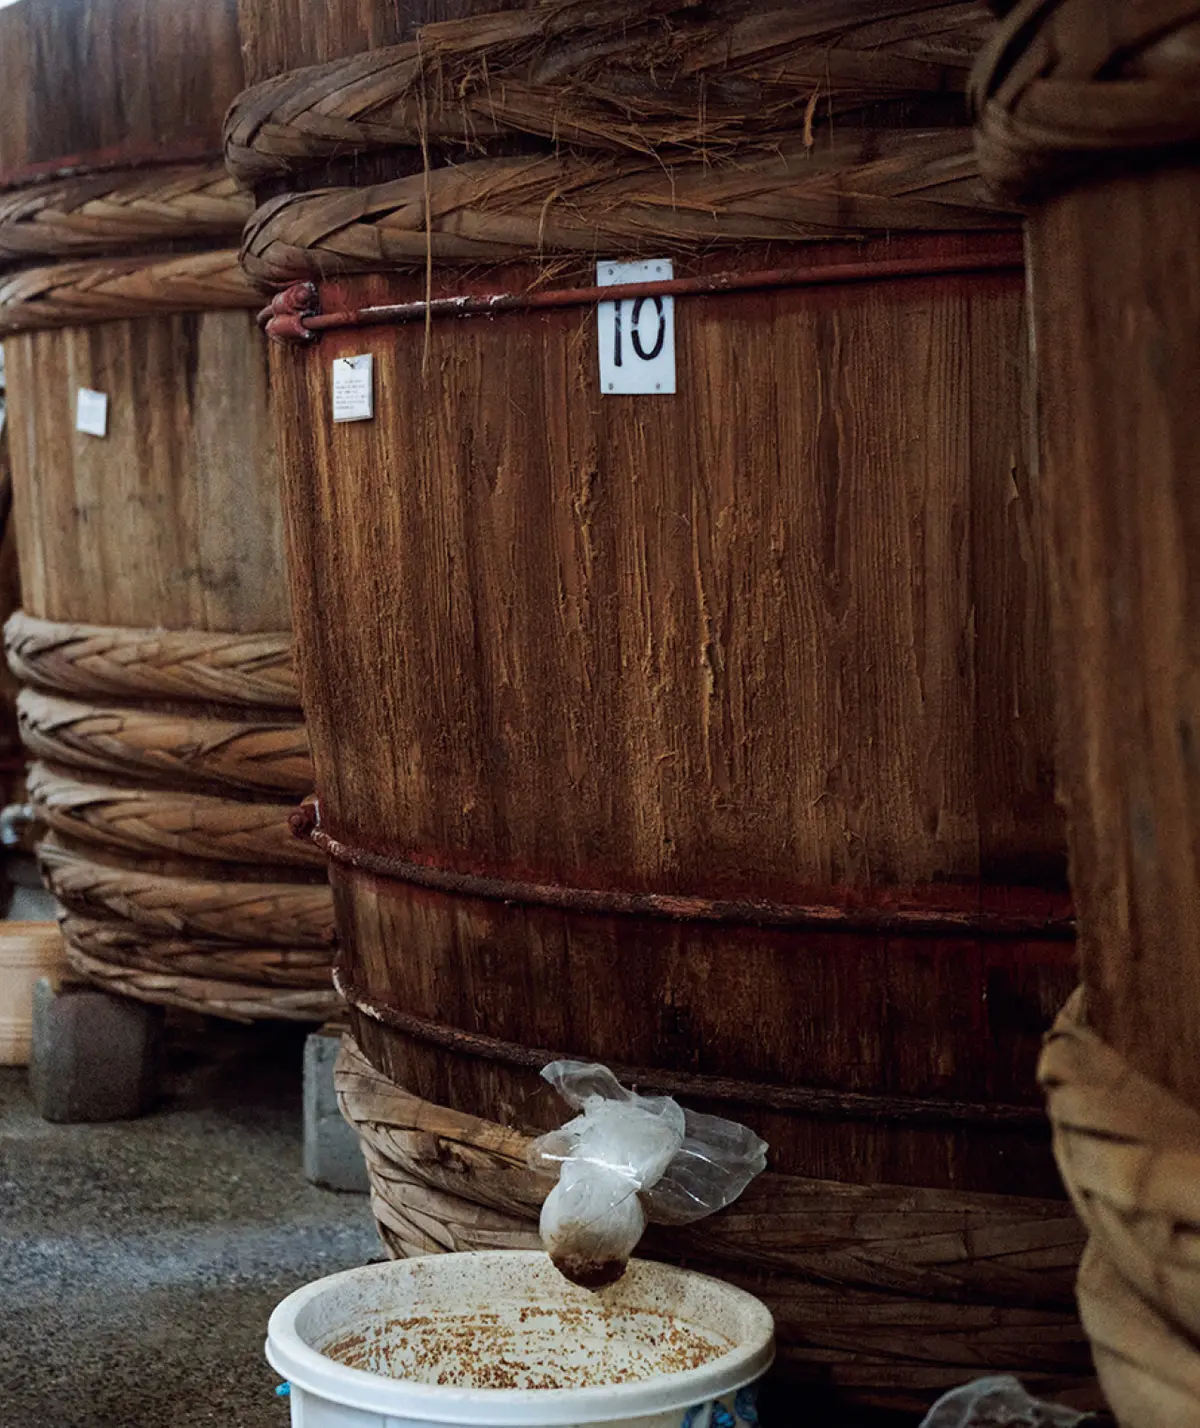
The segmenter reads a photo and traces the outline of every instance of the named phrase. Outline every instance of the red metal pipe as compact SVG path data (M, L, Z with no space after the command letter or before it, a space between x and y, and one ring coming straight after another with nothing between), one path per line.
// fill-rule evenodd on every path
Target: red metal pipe
M833 285L888 279L1021 270L1023 261L1019 239L993 252L883 258L823 265L714 273L654 282L445 297L321 313L315 311L316 294L312 283L296 284L279 294L258 318L269 335L280 340L311 341L322 332L342 328L422 322L428 318L486 316L506 312L586 306L601 302L659 296L719 295L728 293L793 287Z

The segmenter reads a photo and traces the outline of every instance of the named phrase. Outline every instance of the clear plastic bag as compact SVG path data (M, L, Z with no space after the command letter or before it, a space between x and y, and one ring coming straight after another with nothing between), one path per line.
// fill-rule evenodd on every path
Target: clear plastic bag
M939 1399L922 1421L921 1428L1073 1428L1095 1420L1072 1409L1039 1401L1031 1397L1015 1377L1004 1375L983 1378L954 1389Z
M765 1166L767 1145L743 1125L684 1110L670 1097L642 1096L622 1086L610 1070L600 1064L562 1061L547 1065L541 1074L579 1115L558 1130L540 1138L530 1149L530 1163L535 1169L558 1172L558 1180L543 1204L540 1227L543 1242L554 1263L568 1279L596 1289L619 1278L649 1222L678 1225L695 1221L730 1204Z

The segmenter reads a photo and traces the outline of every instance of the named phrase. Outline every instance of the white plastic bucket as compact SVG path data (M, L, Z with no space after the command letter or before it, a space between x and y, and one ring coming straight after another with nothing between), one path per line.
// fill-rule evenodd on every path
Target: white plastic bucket
M352 1270L312 1283L287 1297L270 1316L266 1352L269 1363L289 1381L293 1428L573 1428L583 1424L619 1428L741 1428L756 1423L752 1388L774 1359L773 1318L753 1296L709 1277L647 1261L633 1261L621 1281L595 1294L567 1283L541 1252L512 1250L435 1255Z

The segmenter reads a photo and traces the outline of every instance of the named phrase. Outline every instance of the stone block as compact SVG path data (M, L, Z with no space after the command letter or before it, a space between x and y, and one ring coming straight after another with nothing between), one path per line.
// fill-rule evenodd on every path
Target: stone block
M34 988L30 1078L31 1093L38 1112L48 1121L65 1123L110 1121L135 1117L149 1109L156 1095L158 1050L163 1014L160 1008L108 993L78 982L41 978Z
M356 1133L340 1114L335 1093L333 1073L341 1038L321 1031L308 1036L305 1044L303 1113L304 1123L304 1175L311 1183L324 1188L345 1192L368 1193L369 1186L366 1168Z

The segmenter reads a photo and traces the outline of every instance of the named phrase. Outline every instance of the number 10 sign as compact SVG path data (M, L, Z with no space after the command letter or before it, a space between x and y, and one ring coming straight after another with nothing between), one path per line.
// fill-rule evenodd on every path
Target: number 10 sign
M644 295L598 304L598 329L601 394L673 394L675 390L675 356L674 301L670 296ZM629 263L602 262L597 265L597 286L658 283L673 278L673 265L669 259Z

